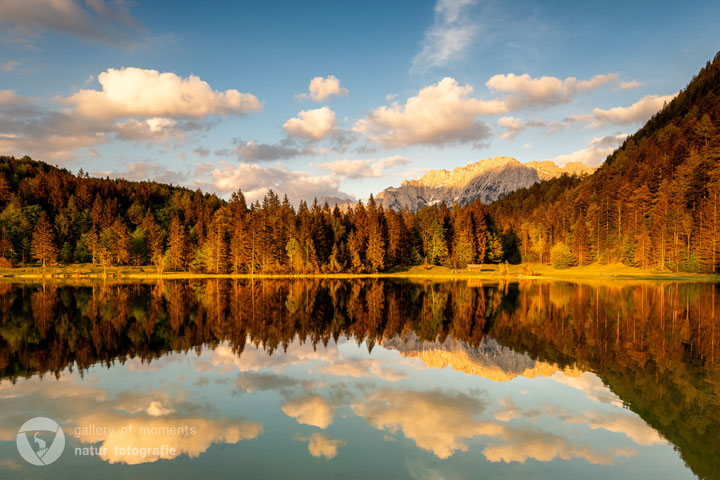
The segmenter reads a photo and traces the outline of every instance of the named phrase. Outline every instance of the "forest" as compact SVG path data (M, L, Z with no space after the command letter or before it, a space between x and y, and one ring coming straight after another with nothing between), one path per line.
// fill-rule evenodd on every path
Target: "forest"
M343 210L314 202L310 207L303 201L297 208L271 191L260 201L248 205L241 191L235 192L227 202L212 194L157 183L93 178L81 172L77 174L26 158L0 157L0 265L6 267L35 260L43 264L92 262L107 267L121 265L154 265L159 272L187 270L210 273L362 273L383 271L396 266L426 263L463 267L469 263L503 261L502 237L494 228L481 202L450 208L444 205L424 208L418 212L385 210L372 199Z
M522 261L548 262L558 266L585 265L591 263L622 263L639 268L691 272L717 272L720 265L720 121L720 53L690 83L681 93L609 157L595 173L582 179L559 178L513 192L488 206L489 212L501 231L515 234Z
M376 273L410 265L429 264L463 268L469 264L539 262L562 268L580 265L619 263L652 270L719 273L720 264L720 53L676 97L616 150L594 174L582 177L562 176L512 193L485 207L478 201L464 205L433 205L416 212L385 210L372 199L344 209L302 201L297 208L271 190L262 200L248 204L240 190L227 201L213 194L155 182L91 177L82 171L75 173L28 158L0 157L0 268L35 262L46 264L92 263L106 267L125 265L154 265L159 273L170 271L247 274Z

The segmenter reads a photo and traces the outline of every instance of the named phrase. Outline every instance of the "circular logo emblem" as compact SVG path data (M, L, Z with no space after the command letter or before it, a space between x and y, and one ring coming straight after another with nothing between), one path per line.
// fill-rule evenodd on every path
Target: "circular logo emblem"
M29 420L22 425L18 431L16 442L18 451L24 460L31 464L41 466L48 465L56 461L61 455L64 449L65 443L65 437L62 429L56 421L45 417L36 417Z

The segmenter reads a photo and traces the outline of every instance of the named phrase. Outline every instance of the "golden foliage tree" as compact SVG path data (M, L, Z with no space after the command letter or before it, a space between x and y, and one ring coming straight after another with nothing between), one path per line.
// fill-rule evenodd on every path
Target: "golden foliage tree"
M34 258L42 262L42 266L45 267L47 262L54 262L57 256L57 248L55 244L55 234L53 228L48 219L47 215L43 212L36 225L32 237L32 242L31 246L33 259Z

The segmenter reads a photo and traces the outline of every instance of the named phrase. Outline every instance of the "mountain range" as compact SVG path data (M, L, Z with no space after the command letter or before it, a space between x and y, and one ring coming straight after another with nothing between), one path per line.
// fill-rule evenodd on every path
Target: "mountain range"
M450 171L445 169L431 170L418 179L404 181L400 187L390 187L375 195L375 201L384 207L399 210L407 207L413 212L424 206L445 203L449 206L456 202L462 205L478 200L488 204L515 190L529 187L541 181L556 178L564 174L575 175L591 174L595 169L578 162L572 162L561 168L551 161L522 163L511 157L498 156L481 160L462 167L457 167Z

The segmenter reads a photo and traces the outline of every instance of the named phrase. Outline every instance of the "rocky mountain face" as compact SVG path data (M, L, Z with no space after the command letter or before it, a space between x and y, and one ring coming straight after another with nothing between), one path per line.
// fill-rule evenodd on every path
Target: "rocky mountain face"
M414 211L424 206L443 202L450 205L456 202L463 204L479 199L484 203L490 203L506 194L521 188L526 188L540 181L557 177L565 173L575 175L590 173L594 170L579 163L570 163L563 169L550 161L521 163L511 157L496 157L482 160L450 171L443 169L429 171L419 179L404 181L400 187L391 187L384 190L375 197L376 201L385 207L398 210L407 207Z

